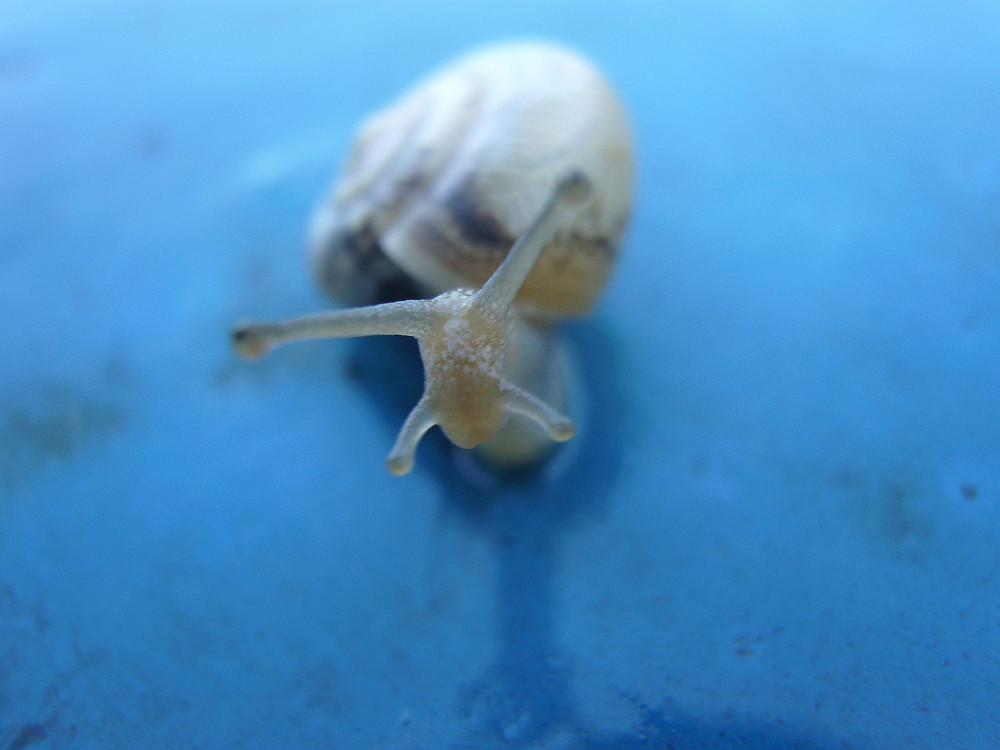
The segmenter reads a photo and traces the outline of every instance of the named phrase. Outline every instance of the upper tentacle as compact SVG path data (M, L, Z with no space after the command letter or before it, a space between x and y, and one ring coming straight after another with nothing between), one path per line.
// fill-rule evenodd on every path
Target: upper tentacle
M426 333L431 323L435 309L434 300L406 300L372 306L337 310L270 323L248 324L239 327L233 334L233 340L236 347L243 356L254 358L260 356L278 345L294 341L327 338L340 338L373 335L406 335L418 337Z
M552 238L557 228L566 220L568 212L579 207L590 194L591 187L590 180L582 173L574 171L562 178L533 223L516 241L499 267L476 294L473 304L487 314L496 318L505 316L517 294L545 246Z

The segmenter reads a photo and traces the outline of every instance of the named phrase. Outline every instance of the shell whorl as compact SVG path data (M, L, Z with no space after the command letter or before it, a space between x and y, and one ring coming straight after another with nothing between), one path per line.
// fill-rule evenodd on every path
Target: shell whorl
M613 264L630 209L632 173L631 133L623 106L598 71L573 52L547 44L519 43L487 48L469 55L425 79L400 100L372 116L362 126L338 186L314 224L313 255L318 274L328 287L332 247L342 250L350 237L357 257L380 256L390 259L429 295L457 287L478 288L490 276L519 235L525 231L561 176L574 169L589 175L597 188L588 206L547 245L516 299L519 306L539 316L554 317L583 314L595 303Z

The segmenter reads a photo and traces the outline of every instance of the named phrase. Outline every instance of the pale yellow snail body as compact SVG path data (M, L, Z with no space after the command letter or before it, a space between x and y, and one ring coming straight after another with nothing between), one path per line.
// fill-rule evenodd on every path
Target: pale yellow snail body
M572 437L574 424L559 411L566 406L567 372L555 325L562 318L584 314L594 305L613 266L630 209L633 171L632 136L623 105L600 73L578 54L552 44L523 42L483 48L441 69L362 125L342 176L312 225L311 256L317 278L338 300L359 306L275 323L242 325L233 335L237 350L250 358L290 340L373 335L410 335L419 339L426 391L405 422L386 463L391 473L409 472L419 439L437 423L452 442L464 448L480 447L487 459L502 466L536 462L552 444Z

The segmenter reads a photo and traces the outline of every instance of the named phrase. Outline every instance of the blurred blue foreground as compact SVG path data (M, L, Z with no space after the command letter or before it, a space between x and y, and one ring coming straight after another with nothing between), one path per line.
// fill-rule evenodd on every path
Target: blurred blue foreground
M371 748L1000 748L1000 5L988 2L677 3L402 3L5 0L0 6L0 749ZM427 440L410 477L389 478L382 461L421 386L414 350L396 341L303 343L251 365L237 361L226 342L233 321L323 309L303 258L303 233L361 118L437 65L481 42L530 34L575 45L604 67L632 108L639 149L638 202L620 267L595 317L567 327L589 394L579 436L535 477L477 477L442 440Z

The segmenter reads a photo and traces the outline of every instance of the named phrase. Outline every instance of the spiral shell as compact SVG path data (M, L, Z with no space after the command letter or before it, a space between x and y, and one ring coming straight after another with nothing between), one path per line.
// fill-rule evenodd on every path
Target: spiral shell
M368 304L414 296L431 296L455 288L479 288L491 275L515 241L527 229L561 176L577 170L595 186L589 205L549 241L514 301L528 315L551 319L584 314L595 304L615 260L630 209L633 177L632 135L625 109L614 91L592 64L570 50L547 43L523 42L487 47L463 57L425 79L395 103L370 117L362 126L338 184L316 215L311 235L311 256L318 279L333 295L350 304Z

